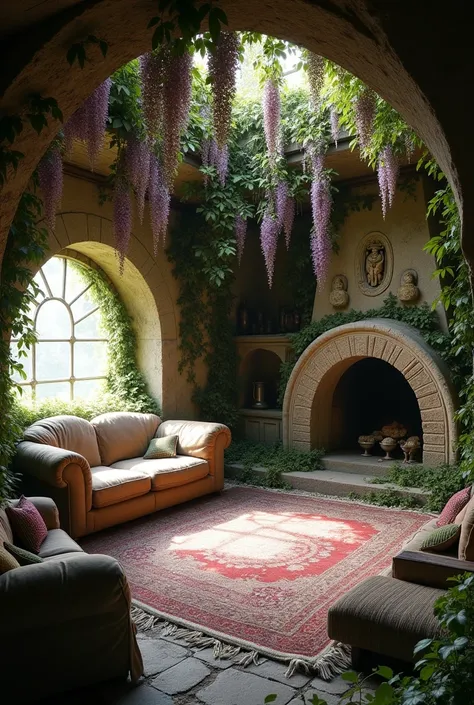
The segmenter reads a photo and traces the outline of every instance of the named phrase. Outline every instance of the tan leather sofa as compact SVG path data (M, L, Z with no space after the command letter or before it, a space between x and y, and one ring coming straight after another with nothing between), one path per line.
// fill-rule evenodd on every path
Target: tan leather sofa
M2 645L0 663L0 701L6 705L28 702L62 691L111 679L131 677L134 682L143 674L143 663L135 637L135 629L130 617L130 593L127 580L119 563L107 555L87 555L73 539L60 529L58 510L51 499L44 497L29 497L45 520L48 532L39 553L45 562L16 568L0 576L0 641ZM0 545L5 541L13 542L12 532L5 510L0 509Z
M158 416L151 414L113 412L98 416L90 422L74 416L56 416L36 422L25 431L24 440L19 444L13 466L15 471L21 473L24 493L49 496L54 500L59 509L61 525L70 535L76 538L222 489L224 482L224 451L231 441L230 429L221 424L187 421L162 421ZM178 434L177 458L144 460L144 455L152 438Z

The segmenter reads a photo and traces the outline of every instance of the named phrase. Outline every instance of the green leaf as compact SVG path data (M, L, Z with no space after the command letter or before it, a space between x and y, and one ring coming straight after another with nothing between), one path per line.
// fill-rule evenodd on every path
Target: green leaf
M265 704L274 702L277 698L278 697L277 694L270 694L265 697L264 702Z
M386 666L379 666L374 672L375 674L380 676L388 680L392 679L394 675L392 669Z
M358 681L358 674L353 671L349 671L342 674L342 679L348 682L353 683L357 683Z
M413 653L416 654L423 650L427 648L433 643L433 639L424 639L420 641L419 641L416 645Z

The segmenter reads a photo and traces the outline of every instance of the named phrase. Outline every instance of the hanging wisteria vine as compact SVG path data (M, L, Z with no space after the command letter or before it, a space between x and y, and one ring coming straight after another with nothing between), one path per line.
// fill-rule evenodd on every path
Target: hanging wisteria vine
M51 231L55 231L55 226L56 212L61 201L63 188L63 169L62 158L59 146L55 146L46 153L39 163L38 168L38 178L43 197L44 213L46 222L48 227Z
M120 274L123 274L125 258L127 253L130 241L132 229L132 205L129 186L126 179L122 174L118 174L115 180L113 203L113 231L115 240L115 244L119 259L119 268Z
M167 55L167 49L161 47L156 51L145 54L141 56L139 62L140 66L141 98L144 125L150 145L154 142L162 130L163 114L163 86L165 78L165 58Z
M265 138L268 153L271 163L274 163L277 155L280 142L280 130L281 108L279 86L275 79L269 78L265 82L263 94L263 114Z
M71 150L74 139L80 140L86 142L91 168L93 169L97 157L103 145L106 130L110 89L112 84L111 79L107 78L102 84L100 84L79 109L75 112L64 126L64 130L66 153Z
M376 110L376 94L369 88L365 87L356 99L354 107L355 113L355 119L360 147L363 151L368 148L371 141Z
M247 220L238 214L235 219L235 233L237 248L237 253L238 261L239 265L240 265L245 245L246 234L247 230Z
M305 51L306 64L306 68L309 86L312 106L315 111L319 109L321 101L321 93L324 82L324 76L325 62L322 57L309 51Z
M262 219L260 231L260 242L267 272L268 284L271 289L273 281L275 261L278 241L278 235L279 231L277 218L275 217L271 199L269 199Z
M392 207L396 192L399 169L399 163L397 158L394 154L392 147L388 144L381 152L379 156L377 170L380 196L382 205L383 218L385 219L388 207Z
M212 88L212 112L214 135L218 147L221 151L227 146L231 124L232 108L236 87L236 75L239 58L240 39L235 32L221 32L215 50L209 54L208 64L209 76Z
M157 158L153 155L151 158L148 191L151 231L152 229L154 254L156 257L158 250L158 246L161 240L163 246L165 245L170 211L170 193L168 188L163 179L163 171Z
M333 107L330 112L330 116L331 136L337 148L339 133L339 114Z
M165 65L164 90L162 155L164 179L167 186L171 191L177 171L180 148L180 141L181 135L187 127L191 103L192 81L192 56L187 52L180 54L169 52Z
M332 246L329 230L332 202L329 179L324 170L324 159L322 154L316 153L312 154L313 177L311 188L311 201L313 221L313 230L311 236L311 251L314 271L319 285L323 285L327 276L330 261Z
M145 199L150 173L150 151L146 143L141 141L134 135L131 135L128 139L125 154L125 162L128 178L136 196L137 208L140 223L143 222Z

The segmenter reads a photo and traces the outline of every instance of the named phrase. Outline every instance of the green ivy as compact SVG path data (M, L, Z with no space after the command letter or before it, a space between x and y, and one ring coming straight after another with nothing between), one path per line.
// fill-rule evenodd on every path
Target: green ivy
M110 394L105 393L96 395L93 400L80 400L68 401L54 398L35 401L15 400L14 409L15 422L21 431L18 435L19 438L25 429L36 421L56 415L73 415L90 421L94 417L107 412L116 411L130 411L130 405L122 399Z
M390 294L384 301L382 306L377 309L371 309L365 312L354 310L326 315L318 321L314 321L297 333L290 336L293 360L282 363L280 377L279 402L282 404L289 377L298 359L307 347L322 334L338 326L373 318L385 318L399 321L411 326L420 332L428 344L432 346L449 365L453 379L457 387L461 388L470 372L471 360L467 350L453 350L453 343L452 334L442 332L439 327L438 317L435 311L425 304L414 307L407 307L400 303L394 295Z
M136 357L136 337L129 314L117 293L112 289L108 280L100 270L82 266L78 263L70 260L85 283L92 285L89 291L92 299L100 308L103 326L108 338L108 367L105 385L105 392L114 400L113 404L116 409L148 413L160 413L159 407L155 399L150 396L144 377L138 367Z
M249 484L274 488L291 489L291 485L282 479L282 473L299 472L310 472L323 469L322 461L324 450L314 449L309 452L304 452L291 448L284 448L280 443L269 445L245 440L239 441L234 440L225 452L225 462L229 464L233 463L243 465L243 470L239 476L239 480ZM265 475L255 473L254 467L265 467Z
M0 506L13 494L15 483L15 479L8 467L15 450L15 443L21 434L22 430L15 413L15 392L20 388L11 380L14 373L25 376L21 360L35 340L33 322L30 317L30 307L39 291L34 281L30 266L43 260L46 247L47 237L46 231L36 225L41 213L41 202L34 193L27 191L22 196L13 222L9 234L3 260L0 290L0 327L2 334L0 343ZM11 333L17 338L18 360L13 359L9 341Z

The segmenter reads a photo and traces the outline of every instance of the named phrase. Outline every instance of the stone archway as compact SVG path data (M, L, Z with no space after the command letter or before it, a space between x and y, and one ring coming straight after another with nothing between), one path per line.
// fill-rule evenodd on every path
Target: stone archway
M408 2L388 3L384 0L278 0L258 3L253 0L220 0L220 6L227 14L230 29L256 31L287 39L335 61L362 79L397 109L426 143L454 187L462 215L465 252L474 263L474 191L470 153L465 147L471 136L471 116L465 105L465 88L472 73L471 29L460 12L426 13L424 6ZM6 114L27 114L26 97L35 93L56 98L66 120L100 82L129 60L150 49L153 29L147 24L157 10L151 0L72 0L66 3L38 3L33 7L24 8L25 0L17 0L2 15L0 56L4 67L0 80L0 110ZM38 135L27 122L10 148L24 154L15 173L11 174L1 194L0 227L0 261L10 224L20 196L39 160L58 130L58 123L52 121ZM66 59L67 48L91 32L108 42L109 49L105 60L97 47L88 50L88 60L82 70L76 62L71 68ZM446 50L449 54L449 64L446 68Z
M388 363L401 372L415 394L420 411L423 431L423 463L432 466L455 461L456 426L454 418L456 403L456 396L452 388L447 367L416 330L404 324L389 319L371 319L334 328L317 338L304 352L298 360L288 382L283 405L283 440L285 445L308 451L314 447L327 447L330 431L332 397L337 384L346 370L356 362L364 358L377 358Z

